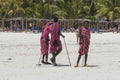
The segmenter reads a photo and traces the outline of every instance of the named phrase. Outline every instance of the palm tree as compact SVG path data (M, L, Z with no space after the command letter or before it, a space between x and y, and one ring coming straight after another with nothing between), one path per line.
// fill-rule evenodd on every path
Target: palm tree
M12 5L11 3L10 9L8 13L8 17L12 16L10 17L14 16L15 17L20 17L25 14L25 12L24 8L22 8L23 1L19 0L20 1L16 0L12 0Z
M61 0L61 1L55 4L56 5L51 5L52 8L54 8L54 14L59 15L57 16L61 16L61 18L69 18L67 19L72 18L76 18L81 17L84 15L81 13L85 13L83 12L88 8L84 7L81 6L83 6L82 1L83 0Z
M0 18L5 18L6 16L6 12L7 14L9 4L9 0L5 0L7 1L1 1L0 4Z
M101 1L101 3L99 3L98 9L97 13L98 12L96 16L107 17L108 17L109 20L112 21L116 18L120 17L119 13L120 15L120 3L119 5L120 1L120 0L103 0L105 1Z
M38 1L40 2L36 2L36 1L29 4L28 4L27 8L25 5L24 8L25 6L26 15L24 16L31 17L44 18L49 18L50 13L49 12L49 4L45 2L42 0Z

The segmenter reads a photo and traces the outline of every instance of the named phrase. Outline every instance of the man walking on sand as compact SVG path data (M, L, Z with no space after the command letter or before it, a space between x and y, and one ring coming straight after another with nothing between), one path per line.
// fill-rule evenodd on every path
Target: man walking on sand
M43 31L40 39L41 47L42 60L41 63L46 64L50 64L48 61L48 57L49 43L49 37L50 29L49 28L52 23L53 22L48 22L45 27ZM45 60L43 59L46 58Z
M85 55L85 62L84 66L87 66L88 50L89 50L90 40L90 31L87 26L88 26L89 21L88 23L88 21L84 21L83 26L80 28L79 33L79 38L80 36L79 41L79 52L78 50L79 53L76 65L75 64L75 68L76 66L77 68L82 55Z
M52 53L52 58L50 59L54 66L57 66L56 61L56 57L62 50L62 46L60 38L60 34L63 38L66 36L62 35L62 33L60 31L59 22L58 24L58 19L56 16L54 19L53 25L52 23L50 30L51 32L50 47L50 53Z

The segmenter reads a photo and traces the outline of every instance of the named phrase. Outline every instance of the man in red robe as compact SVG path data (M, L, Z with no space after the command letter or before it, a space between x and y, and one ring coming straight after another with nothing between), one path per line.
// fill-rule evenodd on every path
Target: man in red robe
M44 29L40 38L40 43L41 47L40 51L41 49L41 53L43 56L42 57L42 61L40 61L44 64L49 64L48 60L48 56L49 46L49 37L50 29L49 29L52 24L52 22L47 22L47 23ZM44 58L46 58L45 62L44 59Z
M79 53L77 61L77 65L76 63L75 67L78 67L78 65L82 55L85 55L85 62L84 66L87 66L88 50L89 50L90 40L90 31L88 27L87 27L89 22L86 21L82 24L84 25L80 28L79 33L79 38L80 36L79 41L80 48L79 46L79 52L78 50Z
M61 31L60 33L60 27L58 22L58 18L56 17L55 16L53 24L51 25L50 29L51 33L50 31L51 35L50 44L50 53L52 53L53 57L52 55L51 61L55 67L56 65L57 67L56 61L56 57L62 50L62 46L60 38L61 35L63 38L66 36L62 35Z

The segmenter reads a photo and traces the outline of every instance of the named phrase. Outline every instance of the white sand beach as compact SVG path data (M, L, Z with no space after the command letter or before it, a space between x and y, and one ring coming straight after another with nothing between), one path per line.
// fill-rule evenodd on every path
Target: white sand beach
M61 38L63 46L63 50L62 51L57 57L57 62L59 66L46 65L36 66L36 65L38 62L40 55L40 47L39 40L41 33L35 33L37 34L31 33L27 33L23 32L19 33L9 32L0 32L0 80L120 80L120 75L119 77L120 71L120 34L109 32L110 33L105 33L99 34L97 33L91 34L91 42L89 51L88 62L88 67L82 67L82 59L80 62L79 67L75 68L74 66L76 63L78 54L78 50L79 46L76 41L76 37L75 33L70 33L72 32L67 33L63 33L65 36L67 47L72 65L73 66L69 66L69 63L65 47L64 41L61 36ZM49 59L51 58L51 54L49 54Z

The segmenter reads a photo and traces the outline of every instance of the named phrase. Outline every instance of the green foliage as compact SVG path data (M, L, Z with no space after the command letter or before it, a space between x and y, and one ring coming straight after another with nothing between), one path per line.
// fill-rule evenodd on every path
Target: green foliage
M89 19L94 21L95 20L96 20L95 16L86 16L86 19Z
M4 1L0 1L0 18L4 18L4 15L6 18L17 17L27 17L44 18L52 18L52 15L56 15L60 17L60 18L64 18L68 19L73 18L71 19L86 18L93 20L95 20L95 17L106 17L110 20L112 21L113 19L120 18L120 0L61 0L58 2L53 1L55 0L2 0ZM10 6L10 1L12 1L11 5ZM6 17L5 15L6 13Z

